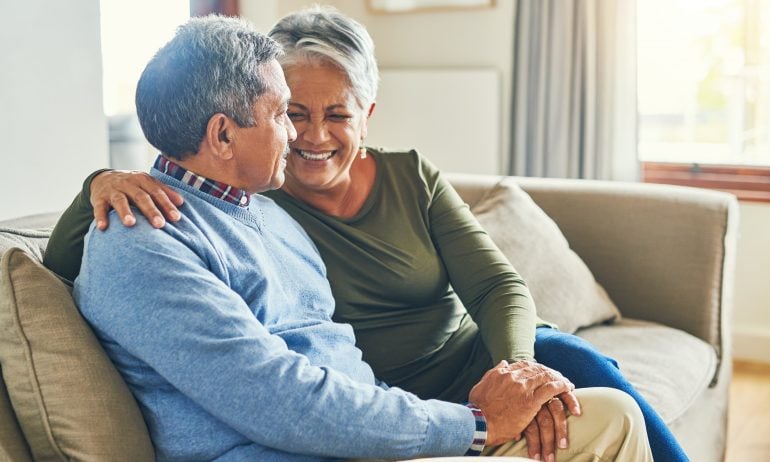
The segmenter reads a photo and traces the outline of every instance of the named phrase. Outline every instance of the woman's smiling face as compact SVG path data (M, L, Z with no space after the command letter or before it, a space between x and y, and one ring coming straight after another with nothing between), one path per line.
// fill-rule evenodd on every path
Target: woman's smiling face
M302 195L302 191L322 192L349 181L351 167L357 156L361 141L366 135L369 108L362 108L356 98L345 73L333 65L324 63L299 63L285 67L286 79L291 92L288 114L297 131L296 140L290 145L291 149L286 168L286 188L294 194Z

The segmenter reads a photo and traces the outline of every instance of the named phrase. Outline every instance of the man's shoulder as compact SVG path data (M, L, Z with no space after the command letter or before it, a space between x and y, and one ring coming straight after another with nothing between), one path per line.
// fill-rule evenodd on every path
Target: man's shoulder
M143 264L152 265L152 257L167 253L174 253L178 255L181 248L197 248L196 241L204 242L194 236L204 234L190 219L190 201L186 201L182 219L177 222L166 222L162 228L155 228L139 210L132 208L132 212L135 218L135 223L130 227L123 224L117 212L113 210L108 215L108 228L102 231L92 225L85 238L82 269L86 269L90 266L103 270L105 266L126 269L131 264L138 261Z
M306 237L306 231L297 220L285 209L286 205L292 202L288 200L289 196L286 193L279 190L273 190L253 195L252 199L259 210L264 216L266 226L270 226L274 231L291 230L297 232Z

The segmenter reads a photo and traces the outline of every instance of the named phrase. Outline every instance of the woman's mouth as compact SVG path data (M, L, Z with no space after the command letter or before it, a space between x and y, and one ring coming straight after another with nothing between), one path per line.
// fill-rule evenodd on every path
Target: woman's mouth
M336 151L317 152L313 152L301 150L295 150L299 156L306 160L315 161L322 161L330 159L336 152Z

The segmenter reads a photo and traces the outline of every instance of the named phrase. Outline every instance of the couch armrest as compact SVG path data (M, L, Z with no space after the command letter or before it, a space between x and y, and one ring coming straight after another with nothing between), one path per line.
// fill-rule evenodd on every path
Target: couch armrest
M686 187L618 182L467 175L449 175L449 179L467 202L471 205L483 196L483 191L500 181L516 181L558 225L574 250L585 262L619 308L624 316L652 321L683 330L711 344L720 359L730 351L729 323L731 315L733 276L738 216L737 200L730 194Z

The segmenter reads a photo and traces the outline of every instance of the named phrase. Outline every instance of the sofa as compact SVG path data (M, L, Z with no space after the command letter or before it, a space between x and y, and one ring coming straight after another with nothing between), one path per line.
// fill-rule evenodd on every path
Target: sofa
M731 292L737 233L737 200L730 194L684 187L632 183L454 174L449 179L499 247L527 280L541 317L592 342L604 353L616 359L621 369L661 414L694 462L723 461L727 432L728 395L731 376L730 335ZM152 446L135 401L73 305L68 285L41 266L46 243L58 214L51 213L0 222L0 368L0 460L152 461Z

